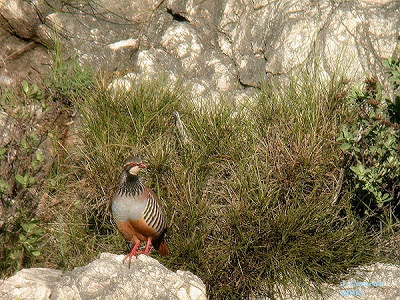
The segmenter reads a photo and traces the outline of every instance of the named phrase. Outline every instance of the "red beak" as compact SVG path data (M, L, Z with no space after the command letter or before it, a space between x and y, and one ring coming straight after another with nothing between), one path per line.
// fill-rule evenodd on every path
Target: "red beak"
M145 164L141 163L138 165L140 169L141 167L142 169L147 168Z

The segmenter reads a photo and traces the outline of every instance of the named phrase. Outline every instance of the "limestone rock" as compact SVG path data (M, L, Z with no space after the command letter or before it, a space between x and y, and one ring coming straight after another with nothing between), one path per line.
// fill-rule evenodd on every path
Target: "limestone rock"
M400 266L384 263L376 263L368 266L361 266L351 270L351 276L340 278L341 282L340 284L324 284L321 289L321 294L315 293L304 295L303 297L299 297L296 293L289 288L277 288L281 292L279 294L276 290L276 296L280 295L279 299L285 300L300 299L298 300L315 299L337 300L350 299L364 299L385 300L389 299L394 300L400 300ZM271 299L267 297L255 297L252 299Z
M160 3L160 0L135 1L124 0L112 1L103 0L94 2L78 4L71 6L67 6L61 10L50 13L45 18L44 23L38 27L37 34L42 42L48 44L52 44L52 40L57 32L63 43L70 52L78 55L78 60L91 66L95 69L99 68L105 70L114 71L120 68L126 68L132 64L131 58L139 46L139 42L138 37L154 11Z
M6 145L14 138L20 133L18 129L13 120L7 112L1 111L0 114L0 128L2 131L2 135L0 139L0 144L1 146Z
M360 79L367 74L376 73L382 80L385 75L381 60L393 55L398 39L400 24L400 2L396 0L351 0L347 1L281 0L207 0L203 1L157 0L133 1L129 0L84 2L74 5L56 0L50 1L52 10L39 5L32 12L32 5L25 1L16 11L10 10L22 0L6 0L6 5L0 6L0 14L3 18L3 28L14 22L15 16L23 14L19 19L25 32L18 35L28 37L36 36L39 42L49 45L54 34L58 33L66 49L77 57L80 62L89 65L94 69L110 70L129 69L131 79L150 78L166 75L168 80L173 82L180 78L182 82L196 96L207 101L215 102L222 96L233 102L251 96L260 83L273 77L282 78L295 73L303 65L316 60L325 75L343 71L351 78ZM123 85L129 85L129 79L122 78ZM37 0L29 3L42 3ZM38 14L40 21L35 19Z
M32 38L35 34L35 28L40 22L40 16L37 9L35 9L39 7L44 10L44 1L5 0L0 2L0 24L2 24L4 28L22 38L27 39Z
M175 82L178 78L180 72L179 66L174 58L165 51L161 49L150 49L138 52L136 63L137 67L135 74L140 75L147 79L152 78L158 78L165 74L170 81Z
M15 81L11 78L8 76L4 75L0 75L0 86L9 87L13 86L15 83Z
M60 271L49 269L29 269L20 271L14 276L6 280L0 287L0 299L14 299L18 297L22 299L50 299L54 300L81 299L114 299L118 300L129 299L179 299L198 300L207 299L205 285L198 277L187 271L181 271L173 272L167 269L156 260L144 255L132 259L130 270L126 263L122 264L123 255L118 255L103 253L100 257L87 265L82 267L78 267L73 270L62 275Z
M35 42L30 42L20 39L1 28L0 29L0 59L1 63L0 70L0 87L10 88L11 87L16 86L24 80L38 83L48 71L50 67L51 60L50 60L48 51L41 45Z
M10 299L38 300L43 299L50 299L53 290L60 279L62 272L58 270L42 268L33 268L31 269L24 269L20 271L15 275L6 280L0 284L0 298L5 300Z

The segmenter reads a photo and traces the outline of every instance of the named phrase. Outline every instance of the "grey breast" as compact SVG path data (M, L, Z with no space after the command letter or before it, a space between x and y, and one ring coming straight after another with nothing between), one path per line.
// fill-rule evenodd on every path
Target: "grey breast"
M116 195L112 201L112 212L115 218L119 221L125 221L129 219L134 221L142 218L144 210L145 210L148 200L142 201L139 200L135 197L124 195Z

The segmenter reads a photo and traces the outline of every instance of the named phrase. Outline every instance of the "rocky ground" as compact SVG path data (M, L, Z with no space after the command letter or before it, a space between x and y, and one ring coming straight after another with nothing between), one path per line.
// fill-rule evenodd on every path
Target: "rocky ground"
M76 268L70 272L62 274L59 270L40 268L25 269L3 282L0 286L0 299L30 299L34 300L49 299L119 299L185 299L196 300L207 299L205 285L198 277L187 271L180 271L174 272L167 269L156 260L144 255L132 259L131 268L121 262L125 256L103 253L100 258L85 266Z
M143 255L133 259L130 270L122 261L124 256L107 253L102 253L98 259L83 267L78 267L71 271L63 274L60 270L41 268L23 269L14 276L3 281L0 285L0 298L6 300L17 299L36 300L59 299L65 300L70 299L169 299L196 300L207 299L205 286L201 279L187 271L180 271L174 272L167 269L154 259ZM322 294L313 292L299 298L294 291L276 288L275 298L265 296L252 297L252 299L324 299L330 300L351 299L395 300L400 298L400 267L389 264L376 263L372 265L358 268L349 277L343 278L340 284L327 284L322 287Z

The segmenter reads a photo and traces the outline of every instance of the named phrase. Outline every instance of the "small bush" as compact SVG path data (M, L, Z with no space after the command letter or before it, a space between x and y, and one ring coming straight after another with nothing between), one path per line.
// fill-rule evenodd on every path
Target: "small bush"
M385 99L388 109L389 116L391 122L399 124L400 122L400 58L395 59L393 58L384 61L384 64L387 69L388 73L388 78L391 84L393 99ZM400 47L398 51L400 54Z
M380 224L379 221L389 224L397 223L400 211L400 130L399 117L400 113L398 92L400 77L399 66L400 60L388 60L385 64L388 68L394 94L393 100L384 97L382 88L375 77L364 80L364 85L352 88L349 93L348 102L354 113L348 124L344 126L338 139L341 143L341 148L347 156L349 169L348 176L349 184L356 189L355 207L363 214L370 216L372 225Z
M82 98L93 84L93 78L90 71L81 67L74 61L65 61L62 57L61 48L57 48L54 58L55 63L45 83L47 87L43 90L34 84L23 81L21 89L0 89L0 201L0 251L1 271L2 275L9 275L21 268L42 260L40 247L44 249L43 243L49 236L45 230L45 223L53 220L51 210L52 204L45 203L49 192L52 192L52 183L61 180L53 173L57 168L58 154L63 145L72 113L71 108L67 107L74 100Z
M54 51L52 52L53 58L53 65L45 80L45 84L47 88L46 92L52 100L62 104L69 105L78 98L81 98L90 91L93 86L94 80L93 75L90 68L84 68L72 57L66 59L64 55L61 43L56 38L54 41Z
M1 246L0 257L2 274L9 274L35 259L41 254L37 248L39 241L43 236L43 232L39 228L39 222L34 220L36 211L39 205L39 196L43 188L43 184L47 178L49 169L52 163L51 151L52 142L49 138L49 132L55 133L58 129L53 122L62 115L53 104L47 101L37 85L31 85L24 81L21 90L14 91L6 90L0 90L1 101L0 106L0 130L1 134L0 147L0 193L1 207L0 242Z

